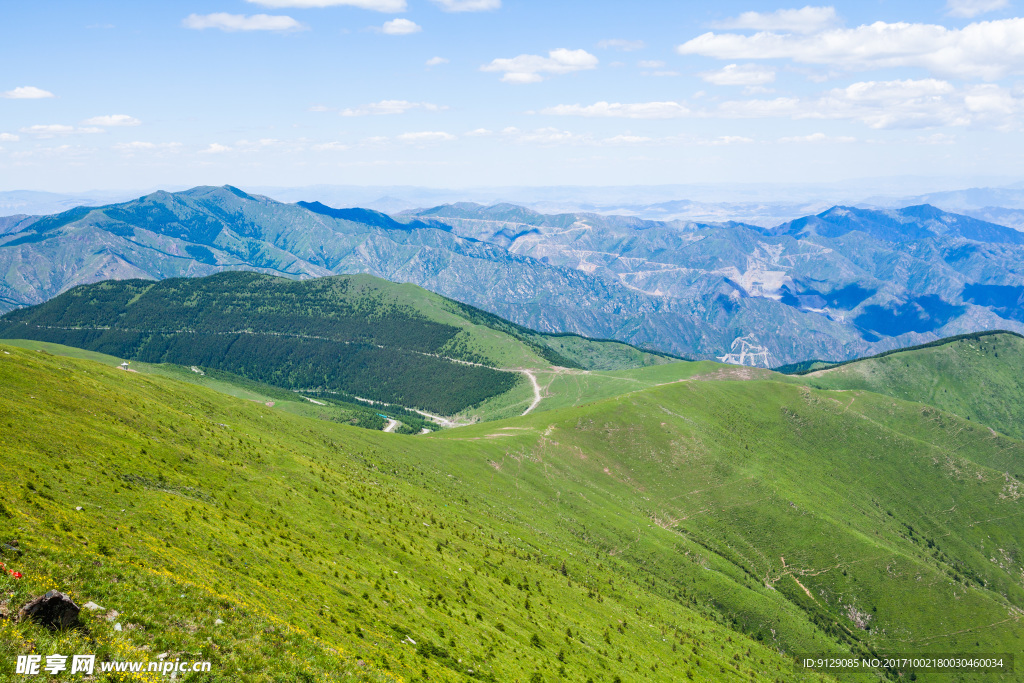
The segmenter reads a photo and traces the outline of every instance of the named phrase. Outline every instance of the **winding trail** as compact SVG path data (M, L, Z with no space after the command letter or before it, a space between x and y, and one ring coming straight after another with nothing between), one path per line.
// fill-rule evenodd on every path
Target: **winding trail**
M387 417L388 420L387 425L383 429L384 432L394 432L401 423L398 421Z
M534 393L534 400L526 410L522 413L523 417L535 409L542 399L542 396L540 386L535 375L532 371L524 369L520 371L529 378L532 384Z

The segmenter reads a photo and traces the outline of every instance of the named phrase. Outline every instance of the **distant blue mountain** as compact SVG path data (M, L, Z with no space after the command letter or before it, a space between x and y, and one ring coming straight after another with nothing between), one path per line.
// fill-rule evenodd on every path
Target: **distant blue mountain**
M42 302L73 286L104 279L189 277L227 270L249 270L298 278L364 272L398 282L411 282L540 331L576 333L627 342L692 357L723 357L737 338L754 335L776 364L812 358L836 360L977 330L999 328L1024 331L1024 232L924 205L888 210L837 207L769 229L738 223L666 222L582 213L545 214L511 204L451 204L394 216L363 208L333 208L318 202L282 203L232 187L203 187L175 193L157 192L121 204L77 208L50 216L0 218L0 311Z

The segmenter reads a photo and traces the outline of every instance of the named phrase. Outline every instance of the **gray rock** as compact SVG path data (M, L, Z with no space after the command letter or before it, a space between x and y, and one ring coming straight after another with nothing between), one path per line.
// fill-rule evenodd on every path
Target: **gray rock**
M122 631L122 627L120 623L116 623L113 628L114 628L114 630L119 632Z
M53 630L69 628L77 622L80 609L69 597L58 591L52 590L44 595L33 600L23 606L19 612L19 620L31 620Z
M90 601L84 604L82 608L92 611L104 610L104 608L95 603Z
M106 615L104 615L105 619L109 622L115 621L120 614L118 611L111 609Z
M220 625L224 624L223 620L222 620L218 618L214 621L214 625Z

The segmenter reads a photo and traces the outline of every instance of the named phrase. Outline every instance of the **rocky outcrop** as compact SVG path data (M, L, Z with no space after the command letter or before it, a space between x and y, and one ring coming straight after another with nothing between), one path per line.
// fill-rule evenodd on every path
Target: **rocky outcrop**
M55 590L51 590L44 595L34 599L22 607L18 614L19 620L30 620L40 624L52 630L56 630L69 628L77 623L80 609L67 595Z

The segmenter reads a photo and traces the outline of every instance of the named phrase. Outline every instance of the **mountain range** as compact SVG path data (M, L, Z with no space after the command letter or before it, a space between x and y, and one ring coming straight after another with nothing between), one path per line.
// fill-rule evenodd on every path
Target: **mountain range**
M1024 232L924 205L885 210L838 207L769 228L730 222L657 221L582 213L544 214L514 205L453 204L391 216L367 209L335 209L316 202L287 204L229 187L200 187L177 193L157 192L129 202L95 208L81 207L47 217L10 216L0 220L0 311L40 303L74 286L106 279L194 277L226 270L249 270L299 279L344 273L368 273L396 282L410 282L541 332L569 332L697 358L726 358L741 337L760 349L759 361L773 366L813 358L836 361L982 329L1024 330Z

